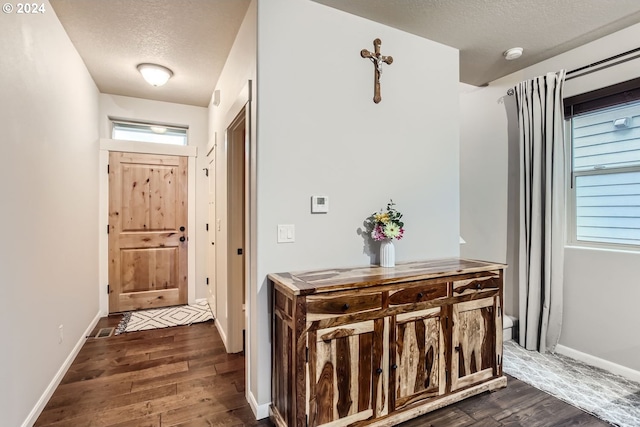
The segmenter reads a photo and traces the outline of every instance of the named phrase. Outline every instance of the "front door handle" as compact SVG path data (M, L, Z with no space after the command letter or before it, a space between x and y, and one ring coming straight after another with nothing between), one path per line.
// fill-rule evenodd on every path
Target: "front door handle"
M181 236L179 240L181 241L179 242L184 242L186 240L185 236Z

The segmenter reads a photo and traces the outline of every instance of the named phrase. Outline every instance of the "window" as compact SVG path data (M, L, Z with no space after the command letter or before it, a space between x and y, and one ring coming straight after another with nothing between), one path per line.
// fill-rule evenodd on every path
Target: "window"
M181 145L186 147L187 143L187 128L173 126L117 121L112 121L112 139L158 143L163 144Z
M571 243L580 244L635 247L640 249L640 89L640 78L623 84L571 98L565 99L565 115L571 143L571 183L569 193L569 221Z

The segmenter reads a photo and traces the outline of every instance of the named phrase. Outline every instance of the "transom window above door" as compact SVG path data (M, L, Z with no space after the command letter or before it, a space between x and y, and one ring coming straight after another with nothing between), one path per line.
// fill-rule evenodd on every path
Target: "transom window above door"
M160 124L140 123L115 120L111 120L112 126L112 139L117 140L137 141L164 144L187 146L187 132L188 128L184 127L166 125Z

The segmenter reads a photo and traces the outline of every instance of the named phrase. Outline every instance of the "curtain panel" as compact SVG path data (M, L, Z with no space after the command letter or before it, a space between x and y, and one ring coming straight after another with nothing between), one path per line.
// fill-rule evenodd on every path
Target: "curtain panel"
M519 273L520 345L528 349L543 352L554 350L560 336L562 321L563 270L565 235L565 158L564 119L562 93L565 70L555 73L550 73L518 84L515 88L518 116L520 147L520 240Z

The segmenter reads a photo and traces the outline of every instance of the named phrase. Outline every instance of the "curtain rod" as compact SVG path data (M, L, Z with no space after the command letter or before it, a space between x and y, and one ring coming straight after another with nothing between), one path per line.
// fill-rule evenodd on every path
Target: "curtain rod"
M640 51L640 47L638 47L622 53L621 53L587 65L566 72L566 76L565 81L608 68L640 57L640 54L622 59L618 61L610 63L612 61ZM513 88L507 89L507 93L510 97L515 93ZM584 70L588 70L578 75L570 76L573 74ZM603 64L607 64L600 68L599 66ZM599 67L596 69L592 68Z

